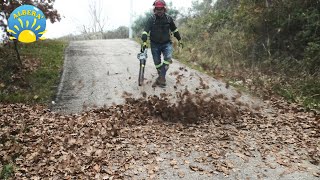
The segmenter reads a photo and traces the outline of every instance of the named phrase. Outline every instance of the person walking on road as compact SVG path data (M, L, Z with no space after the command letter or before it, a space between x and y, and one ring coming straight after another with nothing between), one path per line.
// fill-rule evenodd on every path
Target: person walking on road
M141 37L142 41L143 41L141 51L142 53L147 47L147 40L149 34L150 40L151 51L155 66L159 75L154 84L154 85L158 85L163 87L166 86L166 73L169 68L169 66L172 62L172 58L173 48L170 34L173 33L174 37L179 41L179 47L184 47L181 41L181 37L177 27L176 26L172 17L166 13L167 10L165 0L156 0L153 4L154 8L153 10L154 14L148 18L148 19ZM161 53L163 56L163 63L161 57Z

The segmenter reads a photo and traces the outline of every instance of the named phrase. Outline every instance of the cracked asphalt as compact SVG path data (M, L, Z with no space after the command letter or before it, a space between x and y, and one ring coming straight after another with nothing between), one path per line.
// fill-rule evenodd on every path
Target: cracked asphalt
M244 104L243 108L260 109L264 109L266 114L272 114L272 109L269 109L267 104L258 99L239 92L231 87L226 88L226 84L195 70L189 68L175 60L168 70L167 88L151 87L157 75L150 51L148 53L148 57L145 72L145 84L139 88L138 81L139 62L136 55L139 53L140 45L134 41L127 39L117 39L113 40L103 40L77 41L71 42L65 53L65 59L63 72L53 110L60 113L79 113L85 110L101 107L124 103L123 92L130 93L134 98L142 97L144 92L148 95L159 95L162 93L168 93L174 103L178 92L187 89L191 92L201 91L212 95L224 93L226 97L225 100L232 102L232 97L241 94L239 100ZM320 168L307 162L303 165L309 170L304 172L300 172L284 173L285 167L278 164L270 156L270 164L274 164L272 168L265 166L258 152L254 157L244 160L233 154L227 154L225 157L236 162L234 170L229 176L225 176L221 173L214 173L209 176L197 171L190 171L190 167L181 163L186 160L192 163L197 163L193 161L195 157L199 156L199 152L192 152L185 160L178 157L176 152L168 152L164 149L160 156L163 160L160 164L160 171L157 177L159 179L262 179L311 180L319 179L311 174ZM168 162L173 159L176 159L180 170L185 174L183 178L179 178L179 172L172 168ZM138 179L148 179L146 174L142 173L135 176ZM152 143L149 148L153 148ZM204 170L209 167L203 167Z

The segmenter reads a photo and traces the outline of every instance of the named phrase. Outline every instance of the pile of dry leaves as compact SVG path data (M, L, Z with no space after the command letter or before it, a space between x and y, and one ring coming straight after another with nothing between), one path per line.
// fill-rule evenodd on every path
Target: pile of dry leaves
M0 105L0 161L2 166L11 163L15 165L14 179L37 179L49 177L56 179L83 179L87 178L108 179L129 179L142 176L142 174L149 178L155 177L161 170L161 164L164 160L161 154L165 152L176 152L181 157L185 157L196 151L206 155L194 159L199 163L210 164L210 169L206 169L190 164L190 170L210 174L217 172L228 174L234 167L233 162L225 159L226 154L233 153L244 159L252 157L258 151L264 159L269 155L273 155L279 164L289 167L303 160L307 160L314 164L319 166L320 156L319 141L320 127L319 114L304 111L299 107L281 102L275 102L274 106L276 113L269 116L239 109L235 106L219 101L219 97L210 97L203 95L183 92L177 104L170 104L168 98L164 93L161 97L151 96L140 99L127 98L127 103L108 108L96 109L77 115L62 115L54 113L42 106L30 106L22 104L16 104ZM173 168L177 168L177 159L170 159L169 165ZM179 173L179 177L184 177L184 173Z

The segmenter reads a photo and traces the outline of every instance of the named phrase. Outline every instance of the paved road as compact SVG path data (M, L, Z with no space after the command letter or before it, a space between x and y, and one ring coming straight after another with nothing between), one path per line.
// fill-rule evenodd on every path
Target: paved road
M192 92L199 90L213 94L224 94L230 99L238 94L233 88L226 88L225 84L210 77L187 67L177 61L172 64L168 72L167 85L166 89L160 88L154 88L151 86L155 79L157 74L155 69L150 51L148 53L148 57L145 74L146 82L145 86L139 87L137 82L139 63L136 57L140 47L135 41L126 40L105 40L79 41L71 42L69 47L66 50L64 69L56 100L57 105L54 107L57 111L69 113L78 113L87 108L108 106L114 104L124 103L123 92L133 93L133 97L141 97L143 91L150 95L164 93L171 94L173 102L177 92L187 89ZM243 94L239 99L250 107L260 106L261 102L257 99L253 99ZM202 88L207 85L209 89L203 90Z
M192 92L200 91L213 94L225 94L226 100L231 102L232 97L237 96L238 92L231 87L227 88L225 84L197 71L191 69L176 61L170 67L167 79L167 88L152 88L151 85L156 77L156 71L153 64L150 52L146 68L146 84L140 88L137 82L139 63L136 57L140 46L136 42L129 40L94 40L90 41L79 41L71 42L69 46L66 50L64 69L56 100L56 105L52 108L56 111L63 113L78 113L86 109L98 107L109 106L113 104L119 104L124 102L123 92L131 93L133 97L141 97L143 91L148 95L158 95L162 93L172 94L172 101L174 101L176 92L186 89ZM286 168L275 163L271 158L270 163L274 163L273 168L264 166L261 159L258 154L253 158L244 161L233 153L225 156L234 161L235 171L228 176L218 173L213 176L200 175L202 173L190 171L190 167L182 165L182 159L177 158L175 152L168 152L164 149L160 156L165 161L161 161L160 166L159 179L178 179L180 174L171 167L169 161L176 159L181 173L182 172L186 175L181 179L289 179L317 179L311 173L320 168L309 164L305 165L310 169L310 172L302 172L284 173ZM260 101L247 95L243 95L238 99L251 108L255 109L260 106L266 106ZM198 152L192 152L186 160L193 164L194 157L199 156ZM137 179L144 178L148 175L143 174L137 175ZM208 88L202 89L204 83ZM152 148L152 143L149 148Z

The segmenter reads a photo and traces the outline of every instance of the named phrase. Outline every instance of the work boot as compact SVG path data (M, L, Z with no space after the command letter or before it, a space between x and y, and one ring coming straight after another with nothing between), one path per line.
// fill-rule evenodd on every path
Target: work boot
M159 85L162 86L166 86L166 81L165 77L159 76L157 79Z
M166 86L166 81L164 77L160 76L156 79L156 80L154 84L151 86L153 87L157 86L164 87Z

